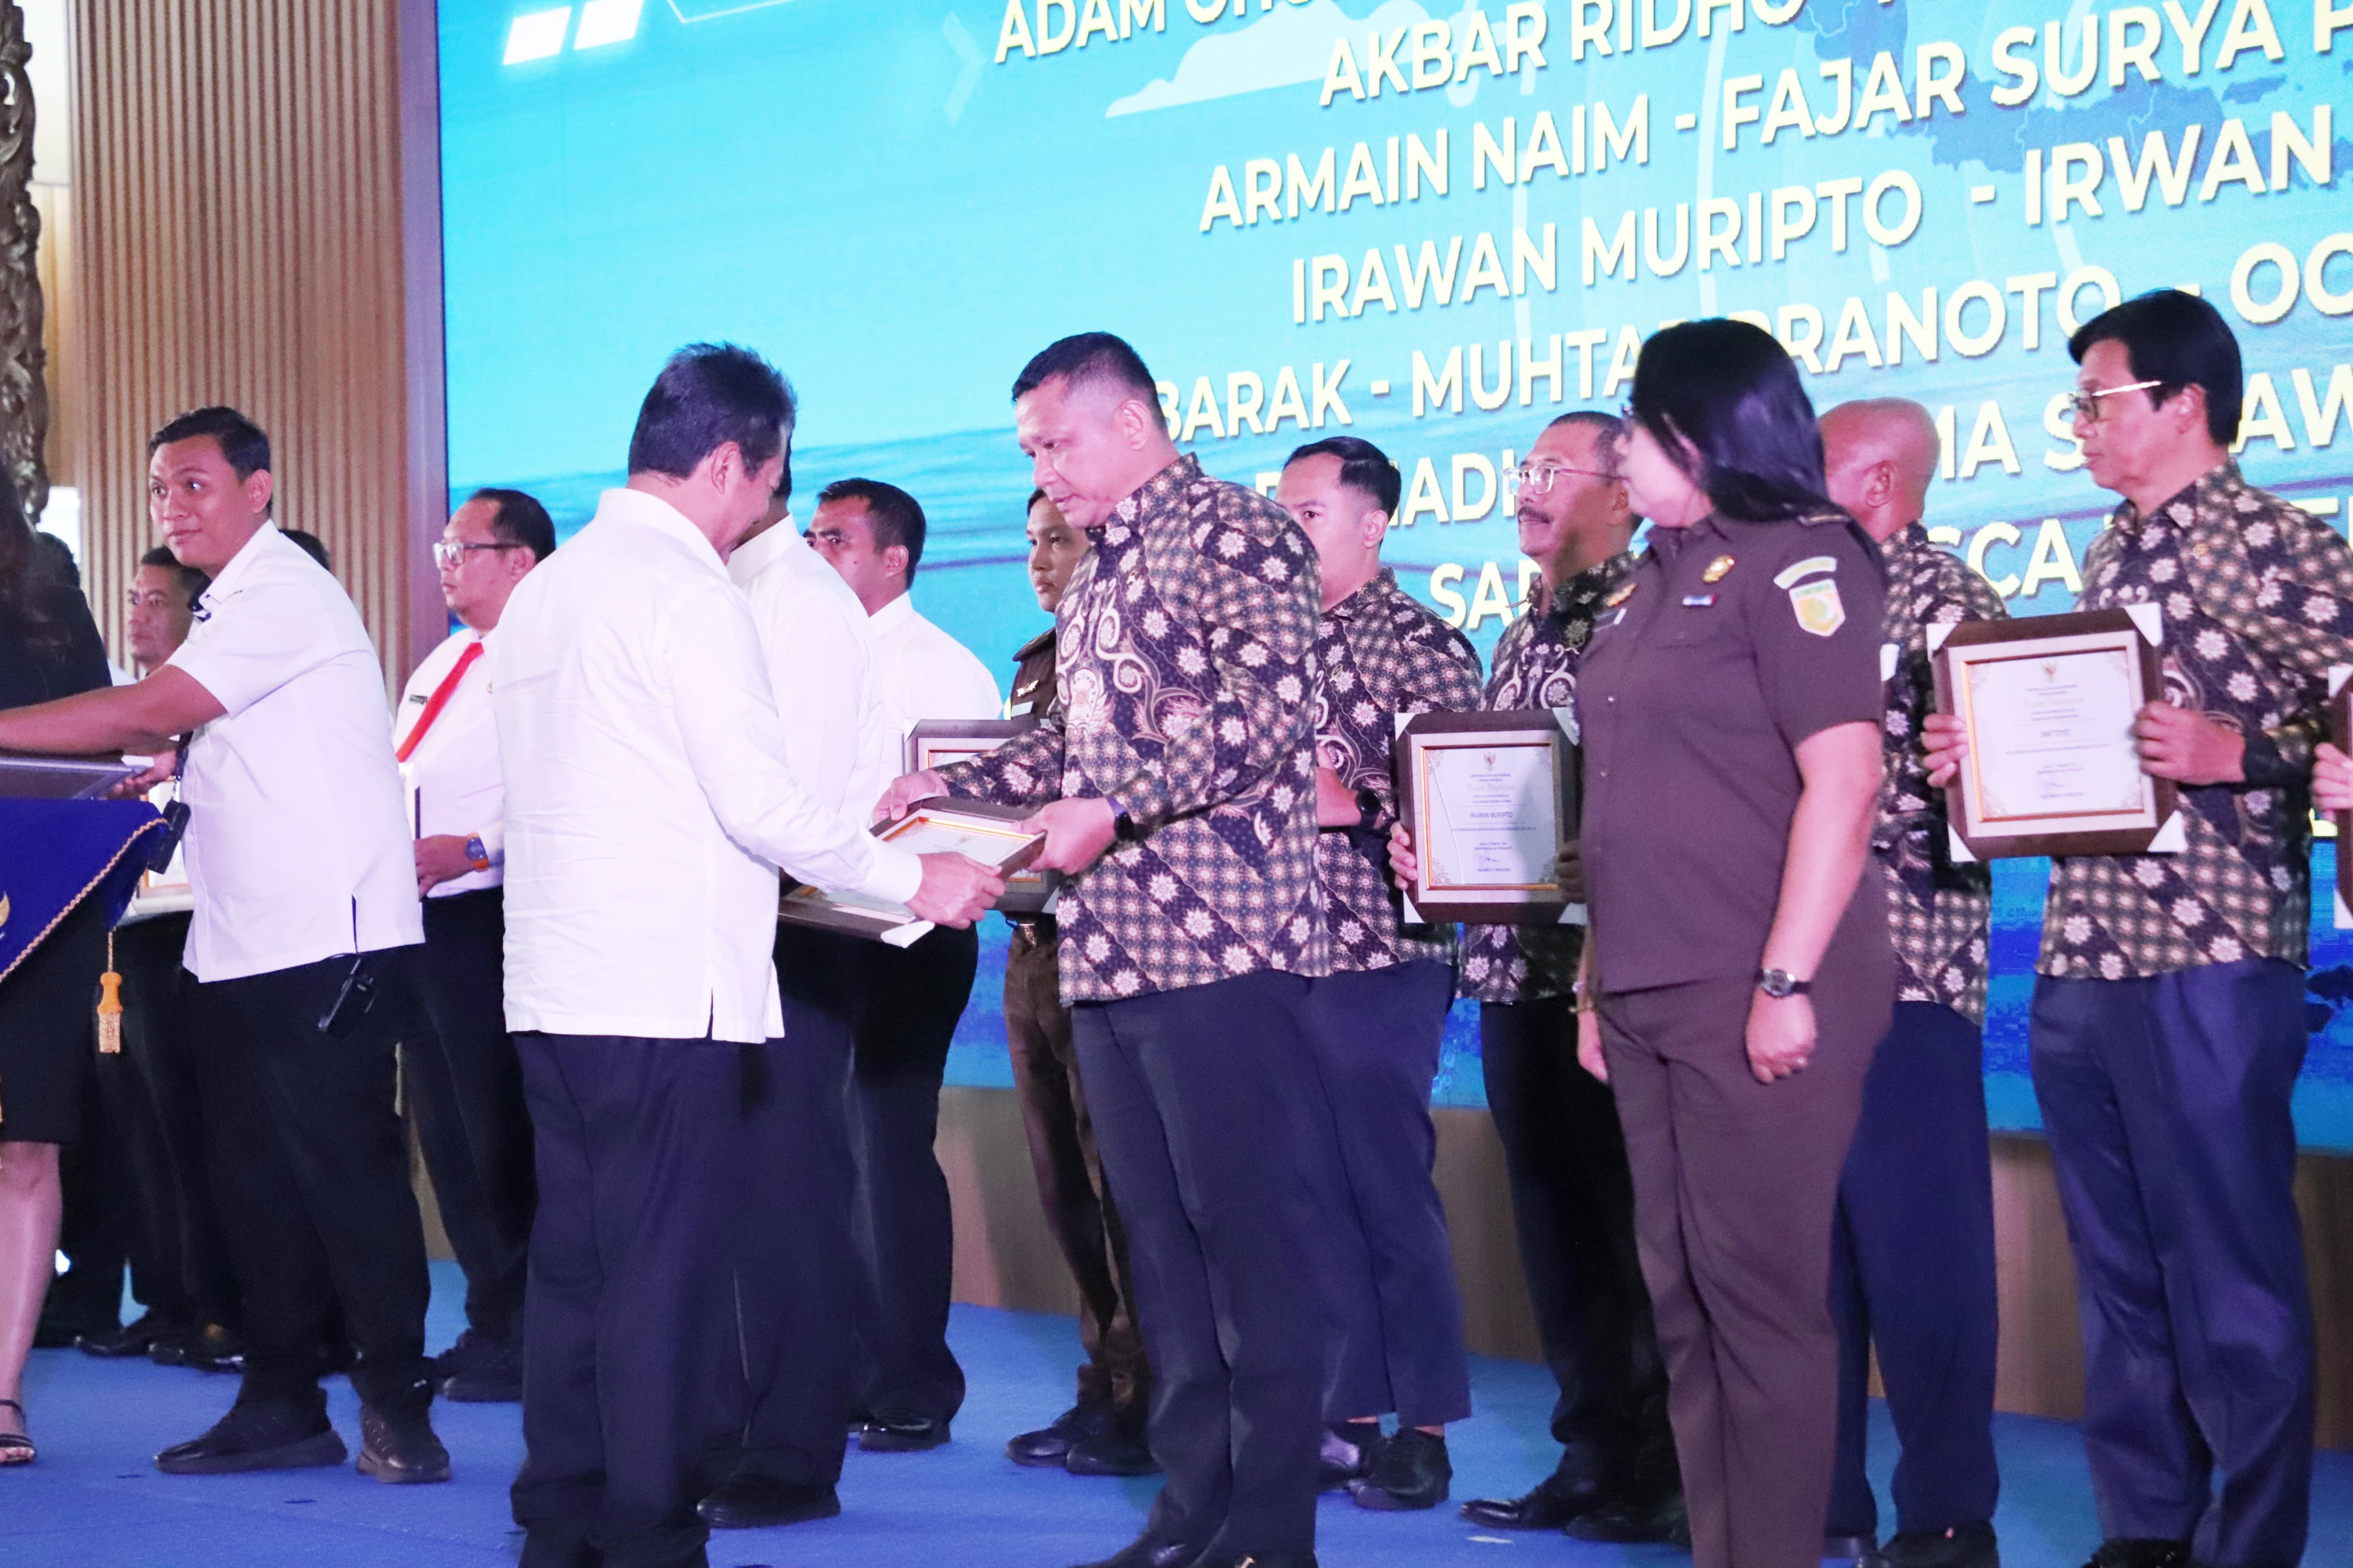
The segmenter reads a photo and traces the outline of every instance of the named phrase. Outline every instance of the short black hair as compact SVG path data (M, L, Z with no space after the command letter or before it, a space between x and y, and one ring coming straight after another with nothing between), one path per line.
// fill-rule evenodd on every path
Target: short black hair
M1560 415L1548 423L1547 429L1567 426L1589 428L1597 433L1596 454L1603 462L1607 472L1614 477L1620 474L1622 460L1622 442L1627 431L1626 421L1609 412L1594 409L1577 409Z
M208 574L181 563L167 547L159 545L142 554L138 566L159 568L174 574L191 605L209 585L211 579Z
M1036 488L1031 491L1025 505L1025 518L1040 501L1050 500L1042 488Z
M281 528L280 532L288 540L311 557L321 568L332 574L333 570L330 552L323 542L314 534L301 529Z
M1662 330L1643 342L1632 383L1630 414L1707 496L1715 511L1733 519L1761 522L1787 521L1837 510L1828 496L1822 445L1814 410L1790 358L1772 334L1748 322L1722 317L1686 321Z
M151 458L163 446L199 437L212 437L241 482L256 472L272 469L270 440L259 426L235 408L223 405L208 405L178 415L158 428L151 437L146 449Z
M2227 447L2236 440L2242 413L2243 374L2240 347L2220 311L2210 301L2179 289L2161 288L2114 305L2077 329L2067 344L2073 360L2079 365L2094 344L2111 340L2124 343L2133 379L2158 382L2148 392L2152 405L2159 405L2191 384L2204 390L2207 428L2214 443Z
M1136 351L1124 340L1110 332L1092 331L1061 338L1031 359L1014 382L1011 396L1015 402L1057 376L1073 384L1104 381L1156 405L1158 394L1154 378Z
M534 497L519 489L486 486L474 491L467 502L490 501L495 509L491 522L492 532L500 542L527 548L533 552L535 562L544 562L556 547L555 529L548 511Z
M714 449L733 442L754 468L765 464L786 446L796 419L796 402L786 378L755 352L733 344L695 343L673 353L645 397L631 437L627 470L684 479Z
M818 491L819 505L854 500L866 507L874 543L878 551L902 545L907 551L906 577L911 584L922 557L927 534L927 521L921 506L908 491L886 482L857 477L833 481Z
M1341 462L1340 482L1376 500L1379 510L1395 519L1402 492L1402 476L1394 462L1375 444L1357 437L1335 436L1300 446L1285 460L1285 468L1309 458L1332 455Z

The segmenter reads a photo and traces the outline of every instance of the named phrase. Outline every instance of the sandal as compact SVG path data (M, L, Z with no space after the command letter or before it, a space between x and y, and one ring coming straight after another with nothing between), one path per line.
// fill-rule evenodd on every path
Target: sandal
M22 1434L0 1432L0 1468L28 1464L37 1457L36 1447L29 1436ZM21 1423L26 1414L21 1404L12 1399L0 1399L0 1406L15 1411Z

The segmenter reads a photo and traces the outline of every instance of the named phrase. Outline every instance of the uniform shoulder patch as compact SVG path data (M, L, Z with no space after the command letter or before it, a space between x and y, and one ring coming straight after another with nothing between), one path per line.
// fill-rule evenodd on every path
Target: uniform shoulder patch
M1799 560L1778 573L1773 580L1775 585L1786 590L1808 577L1836 573L1839 563L1835 557L1825 554L1811 556Z
M1835 581L1824 579L1788 588L1788 596L1799 627L1811 635L1829 637L1845 624L1846 613Z

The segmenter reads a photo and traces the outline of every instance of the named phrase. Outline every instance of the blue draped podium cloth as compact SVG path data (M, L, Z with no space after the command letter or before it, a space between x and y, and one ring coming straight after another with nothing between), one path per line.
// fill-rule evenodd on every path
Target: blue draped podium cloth
M5 980L34 948L87 899L100 899L110 927L120 919L166 828L158 810L142 801L0 799L0 980Z

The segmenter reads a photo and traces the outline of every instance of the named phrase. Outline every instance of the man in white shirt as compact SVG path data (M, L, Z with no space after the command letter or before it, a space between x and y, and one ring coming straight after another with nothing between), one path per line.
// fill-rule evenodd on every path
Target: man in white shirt
M422 937L413 865L377 657L350 598L269 520L273 487L267 436L237 411L214 406L174 418L150 438L150 511L179 562L212 574L188 639L160 669L137 683L0 716L0 748L70 752L124 751L184 756L186 863L195 903L185 956L210 1176L242 1303L247 1350L242 1387L233 1409L207 1433L156 1457L167 1474L207 1474L342 1463L347 1450L326 1417L321 1349L335 1306L359 1357L350 1374L362 1401L363 1471L388 1482L446 1480L449 1461L427 1418L432 1388L422 1328L428 1289L422 1231L396 1105L394 1037L411 1004L411 952ZM168 760L132 785L144 788L173 771Z
M946 1342L954 1247L949 1189L934 1151L940 1093L952 1037L970 995L977 967L976 932L941 930L903 950L865 944L852 1007L856 1058L846 1092L856 1180L860 1385L852 1403L866 1421L860 1447L871 1451L926 1450L945 1442L965 1393L965 1376ZM849 586L867 614L879 659L889 766L876 788L901 772L908 731L923 719L996 719L1003 711L997 682L981 660L916 611L907 592L923 552L927 521L915 498L894 485L847 478L821 490L808 541Z
M503 788L484 656L514 586L556 547L553 521L538 500L517 489L480 489L454 511L434 550L444 603L462 627L427 655L410 678L395 718L395 751L406 786L426 942L419 966L421 995L431 1031L406 1041L404 1081L444 1227L467 1279L466 1330L435 1364L442 1396L462 1402L510 1402L522 1398L521 1324L528 1241L535 1202L530 1124L519 1062L505 1024L503 1002Z
M750 1051L783 1033L772 946L782 869L807 883L906 904L923 919L968 924L1002 889L995 871L955 855L917 857L870 836L860 820L827 809L796 780L749 607L722 563L769 503L781 471L793 405L779 375L748 350L697 345L674 354L644 400L630 445L628 486L606 492L589 526L515 589L489 656L506 797L506 1000L534 1126L540 1192L525 1310L524 1466L512 1494L526 1568L619 1568L702 1561L706 1531L687 1489L722 1412L713 1407L732 1290L729 1224L751 1163L746 1081L794 1058L790 1050ZM821 1205L777 1203L767 1216L788 1247L793 1226L841 1224ZM838 1509L828 1485L804 1499L811 1514Z

